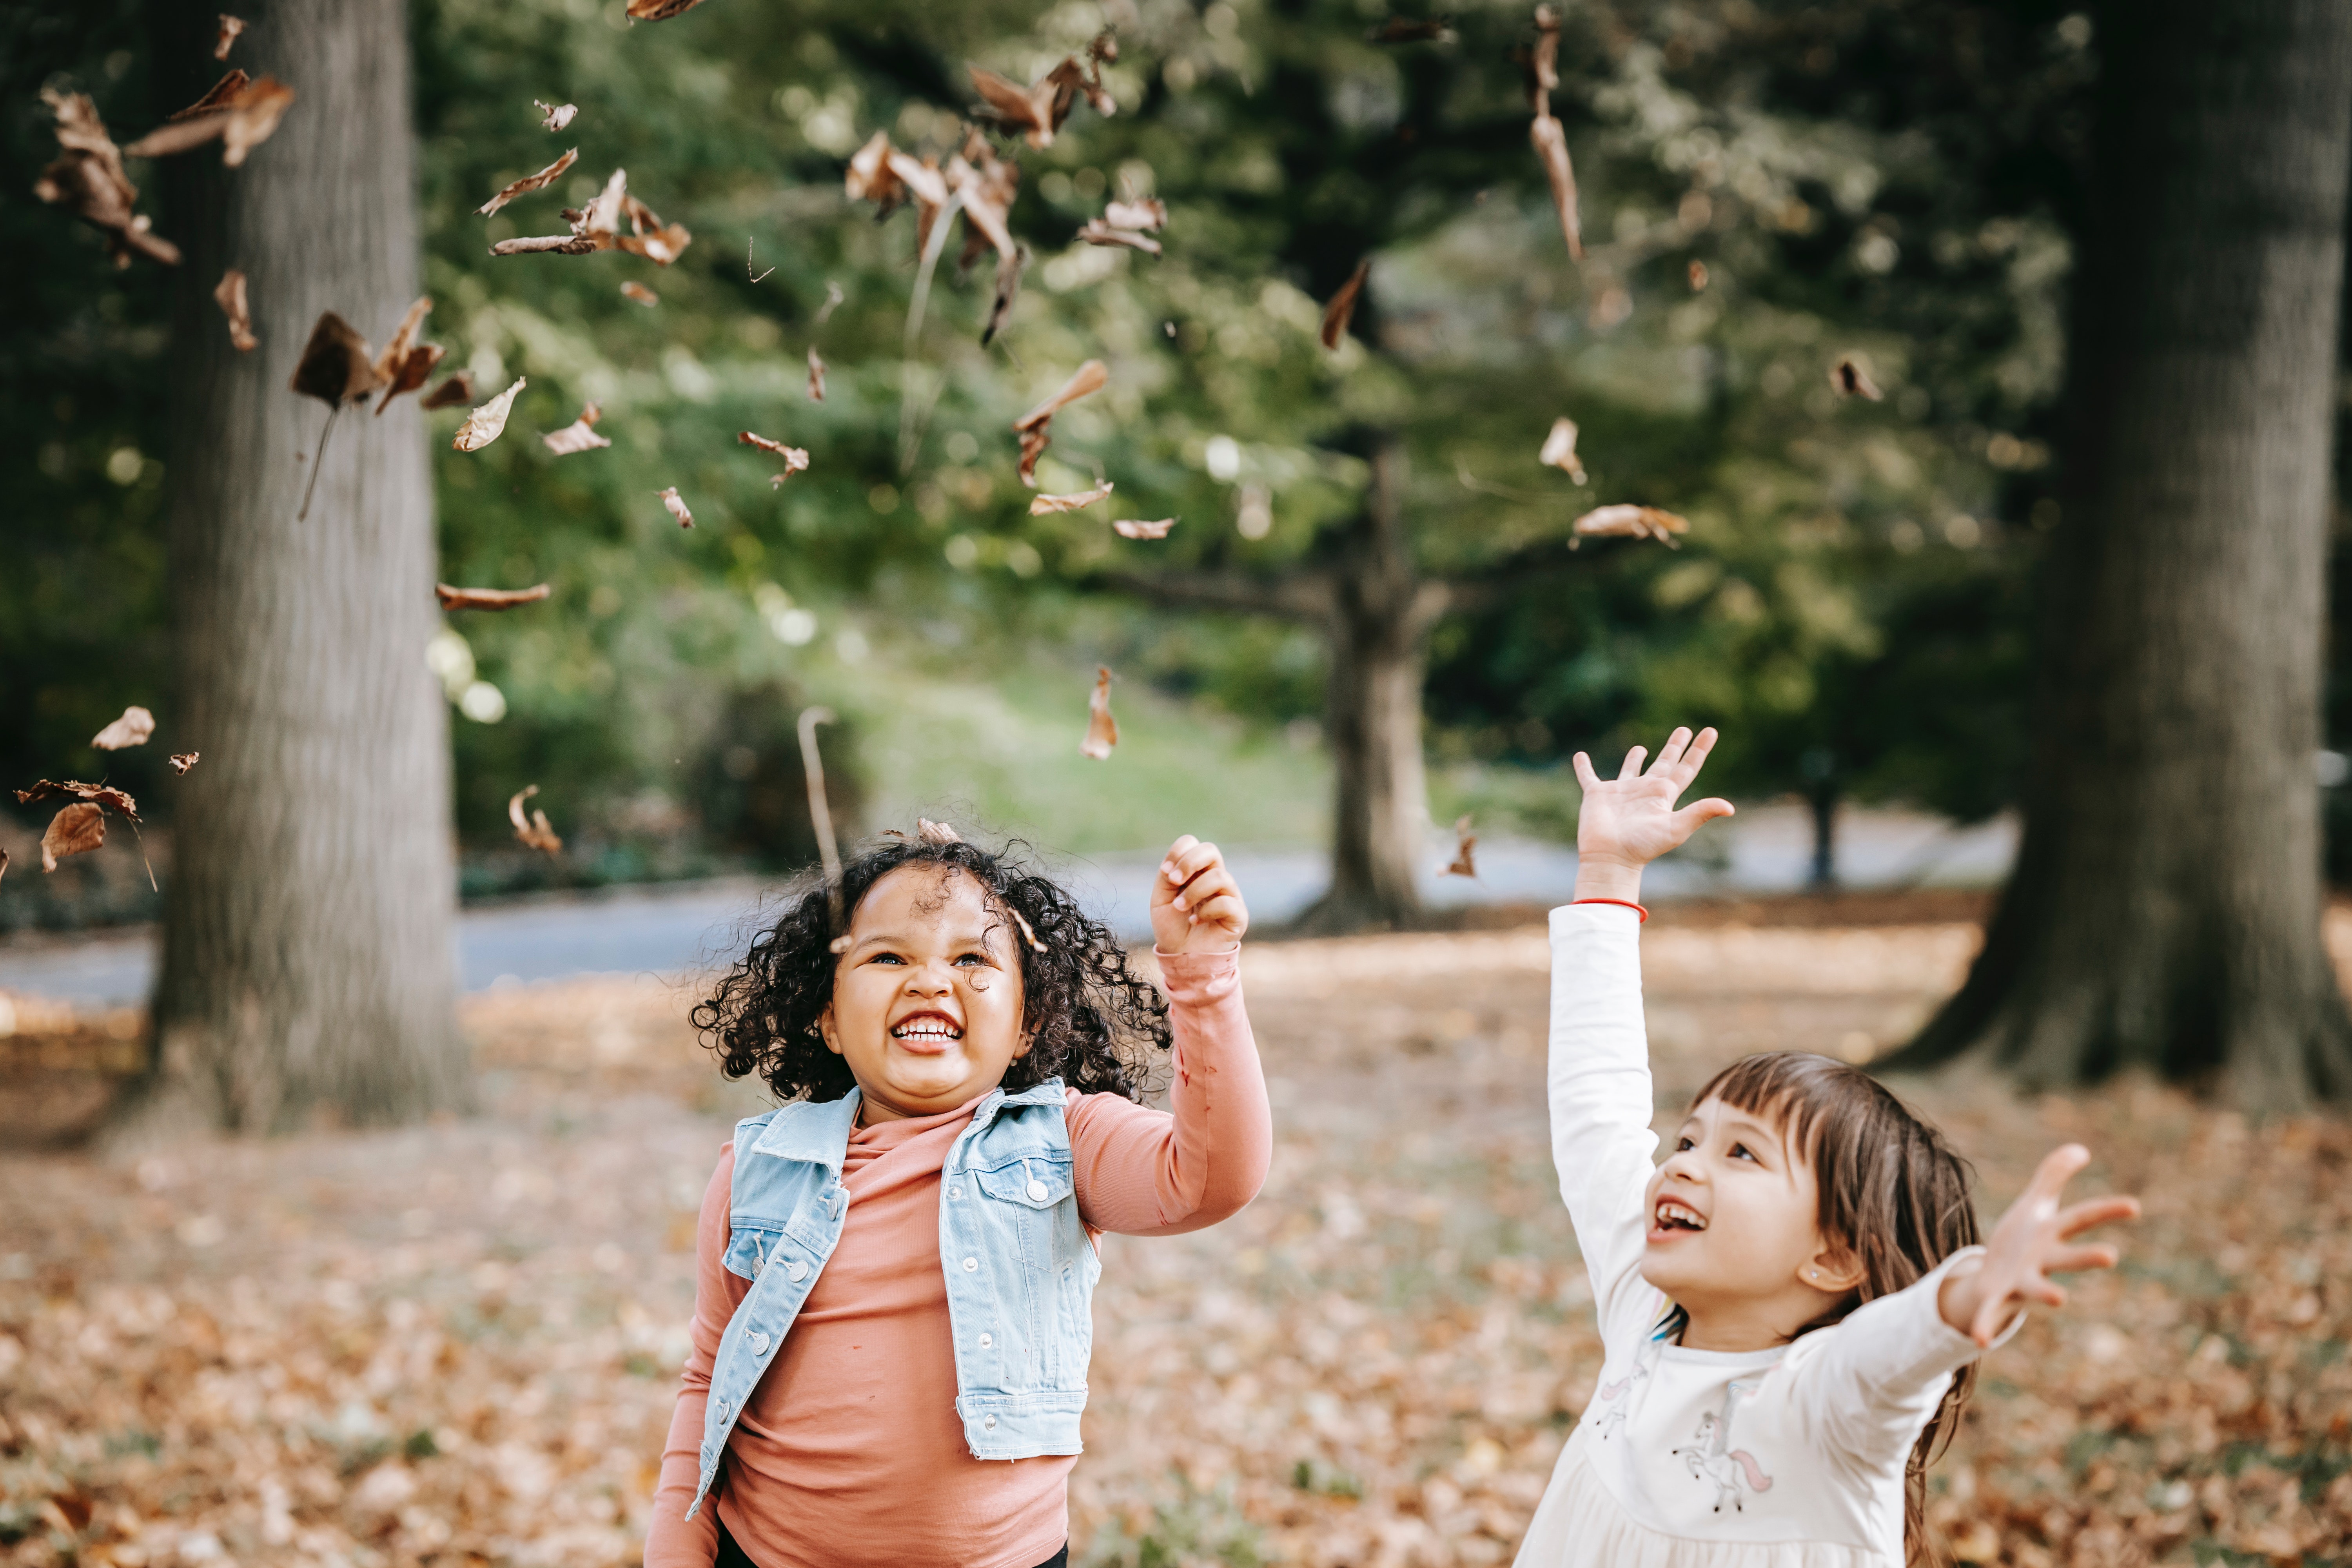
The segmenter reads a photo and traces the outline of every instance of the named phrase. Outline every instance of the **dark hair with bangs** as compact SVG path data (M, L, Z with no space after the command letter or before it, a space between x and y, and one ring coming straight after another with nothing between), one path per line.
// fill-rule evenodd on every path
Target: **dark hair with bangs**
M831 1004L837 960L830 947L868 892L887 875L908 867L929 867L943 877L970 876L992 903L1013 917L1013 947L1019 958L1030 1050L1011 1062L1002 1086L1013 1093L1056 1077L1084 1092L1109 1092L1139 1101L1171 1038L1167 1003L1151 982L1130 968L1126 950L1108 926L1087 916L1066 891L1013 856L958 840L936 841L928 824L923 838L887 840L845 865L840 888L841 927L835 927L832 898L822 881L798 895L691 1012L691 1021L730 1079L758 1074L782 1100L839 1099L856 1085L847 1063L824 1044L817 1023Z
M1813 1053L1781 1051L1749 1056L1717 1073L1693 1099L1694 1107L1712 1098L1774 1124L1817 1179L1818 1225L1824 1238L1849 1250L1865 1271L1860 1286L1797 1332L1797 1336L1838 1323L1859 1306L1915 1284L1946 1258L1979 1240L1971 1169L1936 1130L1869 1074L1846 1063ZM1958 1372L1908 1459L1906 1476L1906 1556L1914 1563L1930 1561L1924 1517L1926 1468L1955 1436L1962 1408L1974 1389L1978 1368L1973 1361ZM1678 1336L1688 1316L1677 1306L1667 1319L1666 1332Z

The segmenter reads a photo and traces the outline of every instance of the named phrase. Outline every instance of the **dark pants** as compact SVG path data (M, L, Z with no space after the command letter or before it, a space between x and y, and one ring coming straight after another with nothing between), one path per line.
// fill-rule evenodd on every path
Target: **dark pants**
M718 1527L718 1549L713 1568L756 1568L751 1561L721 1522ZM1067 1568L1068 1553L1066 1544L1038 1568Z

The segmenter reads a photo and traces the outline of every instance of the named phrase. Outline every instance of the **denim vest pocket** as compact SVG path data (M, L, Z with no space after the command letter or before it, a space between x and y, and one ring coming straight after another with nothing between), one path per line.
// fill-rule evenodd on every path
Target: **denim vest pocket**
M781 1226L755 1226L739 1218L730 1222L732 1233L722 1259L725 1267L740 1278L756 1280L769 1259L774 1257L783 1238L783 1232Z

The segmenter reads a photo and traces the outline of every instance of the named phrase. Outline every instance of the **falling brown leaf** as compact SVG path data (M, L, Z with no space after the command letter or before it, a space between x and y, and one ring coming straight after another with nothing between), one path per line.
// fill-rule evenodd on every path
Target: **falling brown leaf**
M1861 397L1873 401L1882 401L1884 394L1870 378L1865 369L1853 358L1850 356L1840 359L1831 371L1831 384L1843 395Z
M13 792L20 805L48 798L61 798L96 805L115 811L134 824L141 822L134 799L126 793L110 785L83 784L73 781L54 781L43 779L29 788Z
M1399 44L1451 41L1455 36L1450 25L1450 16L1433 18L1393 17L1367 31L1366 40L1377 44Z
M1532 121L1529 137L1543 163L1571 260L1583 260L1576 182L1563 128L1559 121L1546 113Z
M91 741L90 745L96 749L113 751L142 744L152 736L156 722L151 710L135 705L126 708L121 715L103 728Z
M1134 540L1158 540L1165 537L1180 519L1172 517L1154 521L1136 520L1118 520L1112 523L1113 531L1122 537Z
M518 377L504 392L471 410L455 435L452 444L453 449L467 452L478 450L496 440L502 432L509 414L514 397L527 384L527 377Z
M1167 217L1165 205L1158 199L1126 200L1108 203L1100 221L1110 228L1119 230L1158 230L1165 227Z
M827 297L825 303L820 308L814 320L814 325L822 326L833 312L845 300L844 290L835 283L828 279L826 284Z
M251 79L242 68L232 68L195 102L168 116L169 122L179 122L225 109L233 103L237 96L249 86Z
M656 21L672 18L698 5L701 0L629 0L625 14L632 21Z
M187 110L124 149L129 155L156 157L185 152L217 138L223 142L223 165L239 167L251 150L269 138L297 96L295 89L267 75L225 91L226 80ZM231 72L232 79L244 73Z
M1089 46L1087 65L1082 66L1076 56L1066 56L1028 89L976 65L967 66L970 78L999 123L1007 130L1022 132L1030 147L1041 150L1050 146L1068 114L1076 96L1083 94L1098 113L1109 117L1117 108L1099 80L1101 62L1118 58L1115 41L1105 32Z
M40 97L54 110L60 155L43 171L32 188L40 201L69 207L76 215L105 234L116 266L127 267L134 251L167 265L176 265L182 257L177 247L150 232L152 220L133 210L139 193L124 173L121 154L87 95L61 93L45 87Z
M532 784L510 797L509 814L516 839L530 847L540 850L553 858L562 849L562 840L553 832L544 810L533 808L526 819L523 802L539 793L539 786Z
M573 423L557 431L546 433L541 437L543 444L556 456L570 455L612 446L611 440L595 433L593 427L600 418L600 405L593 402L585 405Z
M386 379L385 388L375 407L380 416L394 398L421 387L446 352L440 345L417 343L416 336L434 302L427 297L420 297L408 310L391 341L374 361L375 371Z
M693 527L693 516L675 487L668 487L658 493L666 507L682 529Z
M1160 243L1145 234L1109 226L1105 218L1088 220L1076 234L1077 241L1102 247L1123 247L1154 256L1163 253Z
M783 471L772 476L772 488L780 487L792 473L807 470L810 462L809 454L803 449L793 447L748 431L739 433L739 443L750 445L781 458L784 465Z
M579 111L574 104L551 105L533 100L534 108L541 113L544 128L551 132L559 132L568 127Z
M919 816L916 838L918 842L929 845L944 845L962 842L961 836L951 825Z
M1533 15L1538 36L1532 52L1523 58L1527 68L1527 82L1533 111L1539 117L1549 117L1549 93L1558 87L1557 57L1559 41L1560 19L1558 11L1551 5L1538 5Z
M643 306L652 307L659 305L659 296L656 291L639 281L628 280L620 285L619 291L624 297Z
M175 775L184 776L199 761L201 753L194 752L171 754L167 759L167 764Z
M218 18L218 28L214 53L215 60L226 60L236 39L249 25L242 19L229 14L219 14Z
M1353 272L1327 305L1321 325L1320 339L1325 348L1336 350L1341 338L1347 331L1361 290L1368 278L1369 257L1360 261Z
M1672 546L1674 534L1688 531L1689 521L1677 514L1647 506L1630 504L1613 504L1595 509L1576 519L1571 526L1577 538L1571 540L1571 548L1584 536L1619 536L1654 539Z
M520 195L544 188L564 174L577 162L578 151L576 147L569 150L553 163L537 173L519 178L496 194L476 211L482 216L492 215Z
M40 845L45 872L54 873L59 858L91 851L103 846L105 836L105 815L98 805L83 803L67 805L58 812L44 833Z
M491 255L505 256L536 253L572 255L592 254L601 248L594 237L585 235L530 237L499 241L491 248Z
M491 254L500 257L533 253L580 255L616 249L647 258L665 267L675 261L692 240L690 232L681 224L666 224L645 203L627 193L625 170L614 170L602 193L583 210L564 209L562 215L571 226L570 235L517 238L500 241L491 247ZM624 217L628 220L629 232L623 234L619 227Z
M458 370L420 400L420 406L426 410L436 410L444 407L470 405L477 395L470 370Z
M1032 499L1028 511L1034 516L1072 511L1088 507L1107 498L1114 489L1113 482L1105 479L1090 490L1061 495L1039 495Z
M8 853L5 847L0 847L0 877L4 877L9 862Z
M1108 759L1118 740L1118 726L1110 711L1109 695L1113 676L1107 667L1098 667L1095 687L1089 698L1089 716L1087 731L1079 749L1083 755L1097 760Z
M1472 816L1465 815L1458 818L1454 826L1458 846L1456 858L1445 869L1444 874L1475 879L1476 875L1474 855L1476 837L1471 830Z
M1034 465L1049 444L1051 421L1057 411L1068 404L1100 389L1108 382L1108 369L1100 360L1090 360L1082 364L1061 388L1013 423L1013 429L1021 438L1020 478L1025 486L1035 489Z
M384 383L384 376L375 368L373 353L368 342L338 313L327 310L319 318L289 382L289 390L325 402L331 410L362 400Z
M1046 951L1045 944L1039 940L1032 924L1018 910L1009 905L1003 906L1015 921L1031 949L1042 952Z
M462 609L499 611L547 599L552 591L550 584L543 583L526 589L508 590L460 588L440 584L436 584L436 597L444 610Z
M855 943L855 940L849 933L844 933L832 939L828 945L828 952L836 956L845 953Z
M1709 285L1709 270L1703 261L1694 259L1688 264L1687 272L1689 285L1694 292L1702 291Z
M1563 416L1556 420L1539 452L1539 463L1562 469L1575 484L1581 485L1587 482L1587 475L1576 452L1579 429L1575 422Z
M233 268L226 270L213 295L227 320L233 347L240 353L248 352L257 345L257 339L252 331L247 296L247 278L241 270Z
M1017 298L1022 276L1031 258L1031 254L1026 245L1020 245L1010 254L1000 257L992 303L981 340L983 348L991 342L1007 318Z
M808 373L807 388L810 400L822 403L824 399L826 364L813 345L807 352Z

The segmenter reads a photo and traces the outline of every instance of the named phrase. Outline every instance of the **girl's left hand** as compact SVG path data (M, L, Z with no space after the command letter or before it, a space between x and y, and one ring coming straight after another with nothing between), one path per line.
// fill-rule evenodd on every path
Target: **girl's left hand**
M2112 1246L2074 1246L2074 1237L2098 1226L2138 1217L2141 1206L2134 1196L2111 1195L2061 1208L2060 1202L2065 1184L2089 1163L2092 1155L2081 1144L2067 1144L2049 1153L2040 1164L2030 1185L2004 1215L1989 1239L1980 1266L1969 1274L1948 1276L1939 1291L1938 1307L1947 1323L1988 1347L2017 1312L2031 1302L2063 1307L2067 1294L2048 1275L2115 1267L2119 1254Z
M1248 914L1236 884L1217 847L1186 834L1171 845L1154 879L1150 910L1156 947L1162 953L1225 951L1237 947L1248 923Z

